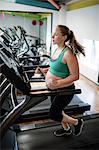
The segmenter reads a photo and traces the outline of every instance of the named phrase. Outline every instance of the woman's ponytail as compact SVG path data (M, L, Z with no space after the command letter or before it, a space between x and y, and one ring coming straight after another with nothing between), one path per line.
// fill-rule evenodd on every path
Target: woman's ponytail
M69 32L69 36L68 39L69 45L72 50L74 54L79 54L82 53L85 57L84 48L81 44L78 43L73 32L73 31L70 30Z

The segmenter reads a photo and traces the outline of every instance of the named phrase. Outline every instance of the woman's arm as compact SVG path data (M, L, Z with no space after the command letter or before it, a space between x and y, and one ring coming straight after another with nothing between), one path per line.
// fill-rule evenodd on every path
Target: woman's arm
M46 73L48 72L49 67L45 68L42 68L43 72Z
M67 65L69 69L70 75L67 77L63 79L62 78L61 84L64 83L62 84L66 83L64 84L70 84L70 83L75 81L79 79L79 66L77 58L70 50L64 55L63 60L66 64L67 62Z

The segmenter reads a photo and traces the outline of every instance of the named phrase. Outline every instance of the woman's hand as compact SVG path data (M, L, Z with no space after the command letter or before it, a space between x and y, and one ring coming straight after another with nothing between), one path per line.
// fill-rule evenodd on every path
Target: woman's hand
M49 68L50 67L45 68L41 68L38 66L35 71L35 74L41 74L45 77L47 72Z
M49 89L54 90L55 89L64 88L69 86L73 84L73 82L69 83L70 84L65 84L64 79L55 80L51 79L50 78L47 82L46 80L46 85Z
M40 67L38 66L35 71L35 74L41 74Z
M38 66L35 71L35 74L42 74L45 78L45 73L44 73L43 69Z
M46 80L46 85L48 88L53 90L58 88L59 87L58 83L59 84L58 80L54 80L50 79L47 81Z

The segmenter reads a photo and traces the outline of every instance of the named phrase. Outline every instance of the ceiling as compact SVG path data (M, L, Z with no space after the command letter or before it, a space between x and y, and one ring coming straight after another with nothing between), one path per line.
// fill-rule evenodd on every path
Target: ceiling
M60 9L60 5L68 3L69 2L74 1L76 0L13 0L15 1L15 3L17 3L21 4L34 6L39 7L51 9L55 10L59 10ZM12 0L10 0L11 1L9 2L14 1ZM9 0L7 0L8 2Z
M72 10L86 7L95 5L99 4L99 0L0 0L0 1L4 1L17 3L20 4L33 6L38 7L49 9L54 10L58 10L56 11L60 10L61 6L62 5L66 5L66 10L69 11L67 10Z
M68 10L72 10L82 8L91 6L99 4L99 0L30 0L28 1L33 1L31 2L35 1L35 4L39 3L38 7L42 7L43 9L43 7L51 9L60 10L61 6L62 5L66 5L67 6L66 9Z

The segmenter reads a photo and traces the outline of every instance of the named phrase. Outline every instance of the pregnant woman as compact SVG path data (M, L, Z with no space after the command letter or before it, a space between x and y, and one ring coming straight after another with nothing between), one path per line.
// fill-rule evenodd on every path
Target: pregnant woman
M75 89L75 85L74 82L79 79L79 66L77 58L77 54L78 55L82 53L85 57L84 50L84 48L78 43L74 35L73 31L72 31L66 26L62 25L58 25L55 30L54 34L52 36L52 42L57 45L57 49L53 52L51 57L50 62L49 68L39 68L36 69L36 73L39 72L39 69L43 72L46 73L45 78L46 83L47 87L51 90L58 89ZM74 95L74 94L71 95L51 96L51 99L50 116L51 119L56 121L61 122L62 128L55 131L54 130L54 135L57 136L69 135L73 133L73 134L77 136L81 134L84 122L83 123L83 119L77 119L67 115L66 113L65 115L64 109L71 101ZM70 125L73 125L74 129L73 132Z

